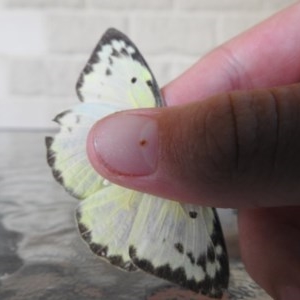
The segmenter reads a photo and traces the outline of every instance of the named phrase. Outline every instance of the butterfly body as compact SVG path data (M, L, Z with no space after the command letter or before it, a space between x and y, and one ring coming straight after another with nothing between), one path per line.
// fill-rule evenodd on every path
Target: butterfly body
M48 162L57 181L61 183L70 194L82 200L76 212L76 217L81 235L95 254L114 265L127 271L143 270L197 292L219 299L227 287L229 274L226 249L219 220L215 209L202 207L190 204L185 204L130 190L111 183L96 173L89 162L86 152L86 140L90 129L96 121L114 112L127 109L165 106L156 81L146 62L134 44L122 33L114 29L109 29L103 36L93 52L81 74L76 87L79 98L82 103L60 114L54 119L60 126L60 132L53 138L46 138Z

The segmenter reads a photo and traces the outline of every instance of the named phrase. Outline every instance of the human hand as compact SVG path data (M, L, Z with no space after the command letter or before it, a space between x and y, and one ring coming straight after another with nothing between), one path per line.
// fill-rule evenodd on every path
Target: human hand
M96 123L89 135L87 148L90 160L96 170L111 181L124 186L171 199L209 206L239 208L239 234L242 257L247 269L254 279L275 299L300 299L300 91L300 2L216 49L198 62L188 71L165 87L162 92L169 107L137 110L114 114ZM95 142L104 132L113 138L99 145ZM127 155L115 156L112 150L122 146ZM118 135L118 128L126 126L128 130L128 136ZM135 163L138 156L139 164Z

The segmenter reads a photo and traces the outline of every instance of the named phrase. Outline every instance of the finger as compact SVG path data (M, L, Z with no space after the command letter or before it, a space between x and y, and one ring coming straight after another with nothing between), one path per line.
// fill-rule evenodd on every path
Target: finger
M241 252L246 268L256 281L261 286L275 299L287 300L300 299L300 244L299 240L300 232L300 221L299 217L300 211L300 207L287 207L283 208L267 208L261 209L243 210L239 212L239 232Z
M280 12L272 17L237 37L219 47L200 60L186 72L175 80L167 85L163 90L164 97L169 105L173 105L178 104L201 100L217 93L241 89L248 89L270 87L300 82L300 1L296 4Z
M96 170L111 181L124 186L175 200L220 207L244 207L286 205L299 204L300 187L299 183L300 173L300 84L266 90L259 90L248 92L235 92L219 95L201 102L196 102L186 105L160 109L137 110L118 113L99 121L92 129L88 137L87 148L90 160Z

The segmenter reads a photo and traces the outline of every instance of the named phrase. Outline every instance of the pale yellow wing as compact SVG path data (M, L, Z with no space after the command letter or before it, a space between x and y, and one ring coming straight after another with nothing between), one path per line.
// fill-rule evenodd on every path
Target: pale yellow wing
M214 209L201 207L188 204L184 204L129 190L115 185L111 185L90 197L81 203L77 211L77 218L79 229L83 237L93 252L102 258L123 269L131 271L137 268L202 294L217 298L221 297L228 284L229 273L227 259L227 254L218 217Z

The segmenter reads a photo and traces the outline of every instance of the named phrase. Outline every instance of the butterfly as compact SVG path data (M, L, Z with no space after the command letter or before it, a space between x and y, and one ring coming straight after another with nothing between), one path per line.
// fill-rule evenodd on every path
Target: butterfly
M89 161L86 152L86 141L89 131L96 121L114 112L134 108L161 107L165 105L154 76L140 52L127 36L115 29L108 29L101 38L80 75L76 87L77 93L81 103L57 115L54 119L60 126L60 132L53 137L46 137L47 159L55 179L72 195L81 200L76 212L76 217L80 234L95 254L114 265L127 271L142 270L196 292L219 299L228 286L229 272L227 253L218 216L215 209L165 199L124 188L110 182L96 173Z

